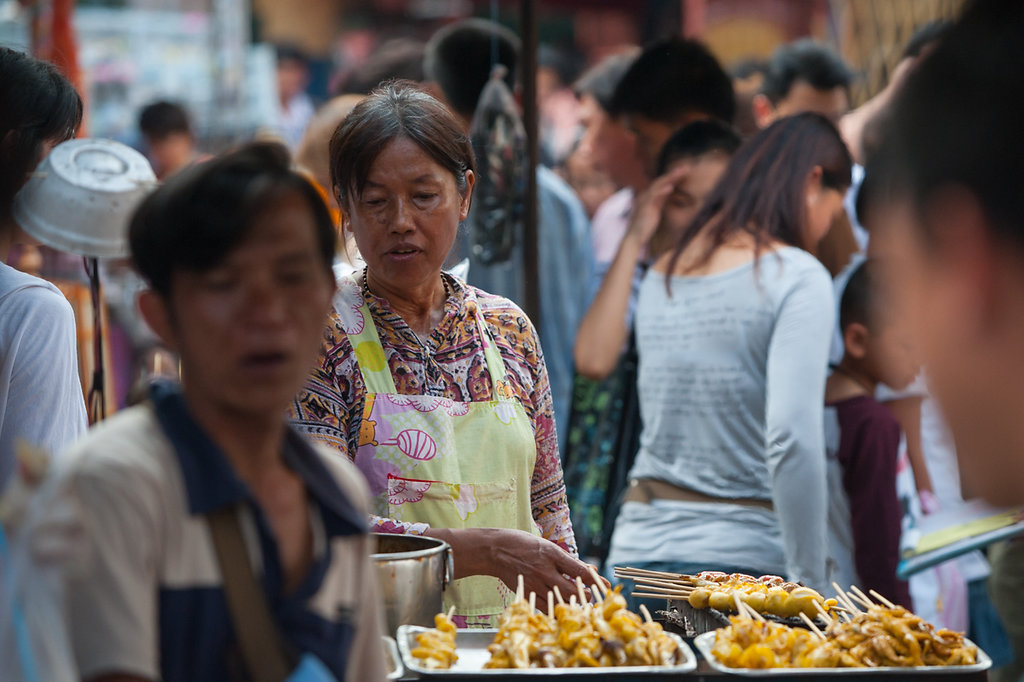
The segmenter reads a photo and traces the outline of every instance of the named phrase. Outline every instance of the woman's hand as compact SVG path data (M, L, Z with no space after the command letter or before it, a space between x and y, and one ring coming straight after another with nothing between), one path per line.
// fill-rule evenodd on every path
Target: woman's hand
M646 248L661 222L662 212L668 198L672 193L677 183L688 174L689 168L685 163L654 180L646 190L637 196L633 213L628 229L628 233L637 240L641 248Z
M573 557L559 546L545 539L520 530L483 528L479 529L432 529L429 534L449 542L453 550L455 577L460 578L472 575L489 575L499 578L512 590L516 589L518 576L523 575L526 596L534 591L543 602L548 592L556 586L565 599L577 593L576 578L581 578L587 586L593 584L592 566ZM601 578L607 588L608 582Z

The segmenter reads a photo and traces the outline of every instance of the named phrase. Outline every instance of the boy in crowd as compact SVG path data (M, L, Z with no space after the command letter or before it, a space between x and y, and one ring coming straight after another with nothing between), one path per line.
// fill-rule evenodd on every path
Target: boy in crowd
M903 511L896 489L902 437L897 419L874 396L879 383L900 389L911 383L918 369L904 332L880 294L874 262L862 262L847 284L840 304L840 321L845 351L826 384L825 426L830 498L830 579L842 585L854 584L873 589L895 602L912 607L907 583L896 578Z
M194 682L254 679L270 659L286 670L301 656L305 664L313 656L339 680L383 680L379 609L365 530L368 507L366 484L348 461L319 453L288 427L285 410L309 372L335 287L331 268L336 236L324 203L306 180L289 169L288 155L282 146L252 145L182 172L146 199L132 220L130 238L133 263L150 286L138 299L143 316L167 347L180 356L183 385L155 384L148 401L104 421L70 450L66 482L80 504L89 554L69 577L69 630L82 678L94 682ZM259 627L258 607L263 607L265 627Z
M158 101L145 106L139 114L139 128L147 155L158 178L164 180L196 161L199 156L196 147L196 142L187 111L180 105L165 101Z

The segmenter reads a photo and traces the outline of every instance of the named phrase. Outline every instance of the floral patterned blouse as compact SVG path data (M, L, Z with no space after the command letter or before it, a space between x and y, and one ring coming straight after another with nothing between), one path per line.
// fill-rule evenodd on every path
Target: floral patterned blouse
M537 457L531 484L532 514L543 536L576 555L576 545L571 525L558 449L550 384L534 326L519 307L507 299L482 292L445 273L451 292L446 302L443 319L423 343L399 315L390 308L387 301L360 287L372 315L399 394L442 396L460 402L492 400L492 388L472 307L477 305L505 363L513 392L531 421L536 441ZM358 442L366 391L351 344L340 323L336 309L332 311L314 370L290 408L293 425L308 437L354 459ZM424 533L428 524L400 522L375 516L372 530L387 532Z

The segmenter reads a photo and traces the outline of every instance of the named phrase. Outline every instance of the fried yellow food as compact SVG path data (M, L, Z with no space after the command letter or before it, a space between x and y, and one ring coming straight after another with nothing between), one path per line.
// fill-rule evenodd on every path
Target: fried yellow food
M533 610L526 601L520 600L510 606L501 617L498 631L489 649L491 656L484 668L552 668L642 666L668 666L678 664L684 657L675 640L663 631L660 624L646 621L626 608L626 602L617 588L593 605L579 605L575 603L559 603L554 608L554 617Z
M691 577L690 582L694 586L687 599L691 606L698 609L710 607L725 612L736 611L735 600L737 596L746 604L758 612L784 617L797 617L801 612L813 618L818 617L819 607L828 614L837 603L835 599L826 599L815 590L793 583L784 582L780 576L762 576L758 578L743 574L729 574L707 571Z
M435 628L423 632L416 635L417 647L412 649L410 653L414 657L422 661L422 666L429 669L449 669L458 659L456 652L456 627L447 614L440 613L435 615Z
M963 634L936 628L902 607L888 608L876 605L846 622L834 621L825 631L823 639L807 630L738 616L730 616L731 625L718 631L711 653L724 666L736 668L797 668L896 667L970 665L977 661L977 648L964 642Z

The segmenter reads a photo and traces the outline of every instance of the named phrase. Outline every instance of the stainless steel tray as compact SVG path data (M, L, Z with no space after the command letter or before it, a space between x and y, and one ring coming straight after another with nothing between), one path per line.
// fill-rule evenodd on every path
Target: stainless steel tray
M645 676L687 673L696 669L697 663L695 654L678 635L668 633L677 643L684 657L682 663L672 666L636 666L579 668L484 669L484 664L491 658L487 648L494 638L497 629L459 629L456 636L456 652L459 658L451 669L429 669L422 666L419 660L413 657L410 652L416 645L415 636L429 628L411 625L401 625L397 633L398 646L407 669L425 676L446 677L479 676L514 677L582 675L625 676Z
M396 680L401 678L405 672L401 657L398 650L397 644L395 639L389 636L384 636L383 641L386 659L387 679L392 680Z
M826 674L830 675L857 675L890 674L896 673L938 675L971 673L984 671L992 666L992 661L988 655L979 648L976 663L972 665L950 666L879 667L873 668L776 668L764 669L732 668L722 665L711 652L717 632L707 632L694 638L694 644L711 667L717 671L729 674L750 677L779 677L810 676ZM966 643L974 645L972 641L964 639Z

